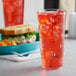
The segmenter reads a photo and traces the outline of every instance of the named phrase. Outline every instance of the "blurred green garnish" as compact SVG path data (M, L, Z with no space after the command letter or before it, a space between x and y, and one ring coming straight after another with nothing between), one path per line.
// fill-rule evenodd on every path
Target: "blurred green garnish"
M30 33L28 33L16 35L2 35L2 39L7 39L11 37L12 38L24 36L25 38L29 39L34 35L36 35L36 33L34 32Z

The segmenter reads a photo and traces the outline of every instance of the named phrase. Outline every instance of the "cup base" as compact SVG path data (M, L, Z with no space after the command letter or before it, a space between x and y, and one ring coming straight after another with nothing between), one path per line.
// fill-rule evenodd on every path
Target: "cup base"
M42 69L49 70L57 70L63 67L62 66L53 68L42 67Z

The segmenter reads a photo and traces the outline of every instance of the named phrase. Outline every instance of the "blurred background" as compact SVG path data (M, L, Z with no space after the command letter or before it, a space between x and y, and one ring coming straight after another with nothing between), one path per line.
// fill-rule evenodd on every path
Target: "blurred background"
M51 8L60 9L58 8L63 9L66 11L66 27L65 25L66 33L69 29L70 31L69 26L72 26L69 24L73 24L69 22L72 21L70 19L70 15L74 15L75 13L74 14L75 10L75 0L25 0L24 9L24 23L30 24L34 26L35 31L38 31L37 18L37 11L43 9L47 9ZM3 15L4 17L3 13L2 0L0 0L0 27L4 27L4 18Z

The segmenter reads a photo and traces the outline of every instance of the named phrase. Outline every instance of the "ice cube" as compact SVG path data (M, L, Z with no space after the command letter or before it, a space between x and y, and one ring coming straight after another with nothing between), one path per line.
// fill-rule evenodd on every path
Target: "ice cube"
M49 26L46 24L41 24L40 29L45 31L49 29Z
M51 16L50 21L53 22L54 22L54 20Z
M50 17L48 21L47 20L47 24L53 25L55 22L54 18Z

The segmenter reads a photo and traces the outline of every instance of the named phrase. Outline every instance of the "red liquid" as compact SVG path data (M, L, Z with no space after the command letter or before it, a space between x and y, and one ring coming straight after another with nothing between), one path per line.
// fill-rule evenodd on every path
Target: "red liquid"
M16 25L23 24L23 20L24 8L24 0L3 0L3 3L4 13L5 27L10 26Z
M50 11L52 12L44 12L38 13L38 19L39 23L38 27L39 25L39 30L40 44L41 55L42 65L43 68L47 68L50 69L48 68L52 69L56 69L62 66L63 52L64 37L63 35L64 35L63 25L64 19L64 12L59 10L58 10L55 12Z

